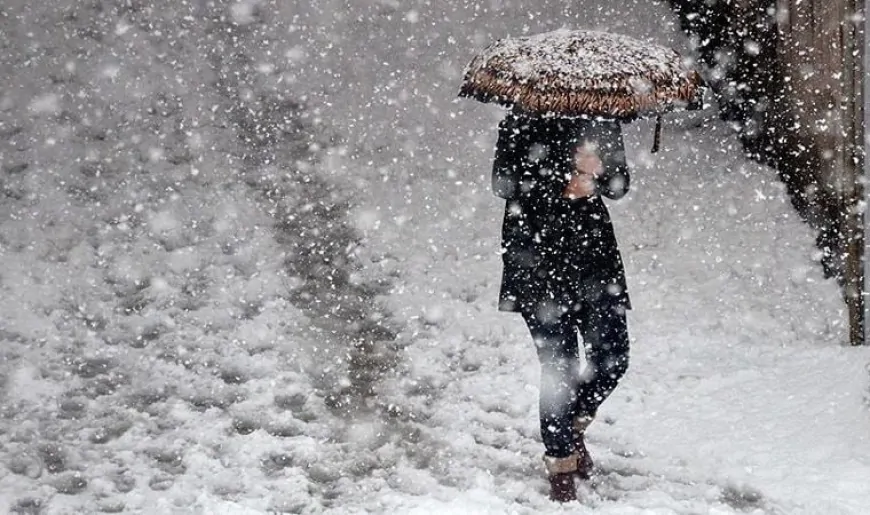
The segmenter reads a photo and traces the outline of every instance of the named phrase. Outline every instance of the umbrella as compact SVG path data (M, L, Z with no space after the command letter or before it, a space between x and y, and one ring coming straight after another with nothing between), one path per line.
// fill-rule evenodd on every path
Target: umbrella
M673 49L640 41L623 35L597 31L560 29L555 31L524 37L499 39L474 57L467 67L459 96L512 106L531 114L544 115L600 117L629 121L641 117L655 115L657 119L653 151L657 151L660 134L661 114L676 109L697 109L701 107L702 83L700 75L687 66L683 58Z

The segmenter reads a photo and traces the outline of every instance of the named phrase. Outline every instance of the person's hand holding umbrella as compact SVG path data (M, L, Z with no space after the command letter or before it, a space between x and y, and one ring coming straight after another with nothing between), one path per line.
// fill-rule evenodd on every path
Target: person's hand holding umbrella
M586 144L578 147L574 160L574 172L568 184L564 190L562 196L567 199L573 200L592 196L596 191L596 180L603 171L603 164L596 151L594 145Z

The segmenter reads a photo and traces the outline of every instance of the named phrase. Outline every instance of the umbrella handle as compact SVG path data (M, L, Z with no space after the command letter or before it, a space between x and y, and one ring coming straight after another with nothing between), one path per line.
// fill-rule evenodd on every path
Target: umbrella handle
M661 131L662 119L661 115L657 115L656 119L656 123L654 131L654 137L653 146L650 153L657 153L660 147Z

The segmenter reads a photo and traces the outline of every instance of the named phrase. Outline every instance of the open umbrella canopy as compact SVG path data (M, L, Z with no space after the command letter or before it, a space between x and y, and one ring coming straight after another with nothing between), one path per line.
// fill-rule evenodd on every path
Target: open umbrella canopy
M531 114L553 114L565 116L598 116L621 119L632 119L639 116L654 115L680 108L689 109L698 108L701 102L702 82L700 75L687 66L683 58L674 50L640 41L623 35L594 31L563 29L531 36L501 39L486 48L469 63L459 95L517 107Z

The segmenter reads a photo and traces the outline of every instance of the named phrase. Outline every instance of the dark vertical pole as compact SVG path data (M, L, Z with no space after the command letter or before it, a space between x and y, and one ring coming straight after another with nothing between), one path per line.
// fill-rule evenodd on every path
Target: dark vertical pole
M856 0L856 9L861 7L861 18L863 22L860 27L859 44L863 57L860 61L861 67L859 75L859 86L861 93L860 105L863 110L860 137L858 144L861 150L860 157L861 161L860 165L863 173L862 178L866 181L870 176L867 157L870 153L870 137L868 137L867 128L870 124L870 109L867 105L870 95L867 90L866 74L870 71L870 50L868 46L870 42L867 35L870 30L870 21L868 17L870 13L870 0ZM861 212L864 219L864 271L866 280L868 270L867 249L868 236L867 217L867 206L870 206L870 198L867 198L867 194L870 189L864 189L865 209ZM864 303L864 340L866 344L867 334L868 306L866 288L865 282Z
M863 81L864 39L863 0L846 0L844 17L841 22L843 81L841 105L844 109L843 162L842 221L841 228L846 239L846 251L845 290L850 326L850 344L862 346L865 342L865 295L864 252L864 189L863 185L864 169L864 108Z

